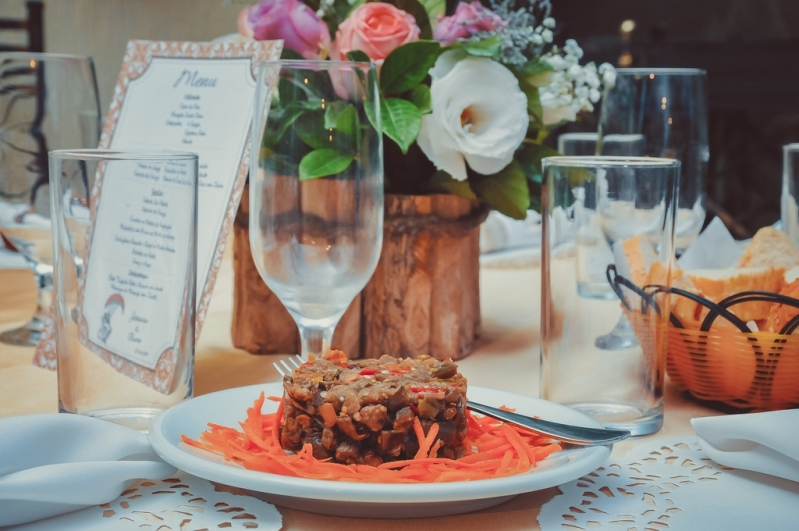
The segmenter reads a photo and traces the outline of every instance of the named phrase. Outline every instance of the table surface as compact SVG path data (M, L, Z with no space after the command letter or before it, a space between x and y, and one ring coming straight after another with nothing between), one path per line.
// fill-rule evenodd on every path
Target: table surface
M540 272L537 266L503 266L501 262L481 269L482 334L473 353L457 363L471 384L533 396L538 396L539 350ZM280 380L271 363L285 357L276 355L255 356L233 347L230 338L233 275L231 258L227 256L221 269L202 335L197 345L195 375L195 394L200 395L229 388ZM323 516L278 507L283 516L283 530L357 530L376 529L411 531L435 526L440 531L455 530L462 531L492 529L515 530L539 530L536 518L542 505L559 493L557 487L521 495L502 505L475 513L430 519L402 520L363 520ZM31 365L33 349L0 344L0 417L57 411L57 392L56 373ZM0 331L25 323L35 308L35 289L31 272L24 270L0 269ZM715 415L720 413L691 401L667 380L665 400L665 424L663 430L650 437L690 435L694 433L689 422L692 417ZM613 455L623 455L632 447L649 438L637 438L615 445Z

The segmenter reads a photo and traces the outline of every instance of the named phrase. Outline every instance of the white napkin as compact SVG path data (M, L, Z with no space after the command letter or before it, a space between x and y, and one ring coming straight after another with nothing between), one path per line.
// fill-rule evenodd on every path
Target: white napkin
M526 247L537 248L541 246L541 218L539 214L533 211L528 211L526 220L516 220L492 210L480 227L480 253L488 253Z
M162 479L171 475L177 470L161 460L153 451L145 434L119 425L80 415L64 414L21 415L0 420L0 527L27 522L115 500L135 479Z
M723 269L735 267L743 251L741 247L734 239L722 221L716 216L708 226L685 251L677 262L679 267L686 271L701 269Z
M759 472L799 482L799 409L770 412L699 418L692 419L691 423L697 434L699 443L703 451L717 463L735 468Z

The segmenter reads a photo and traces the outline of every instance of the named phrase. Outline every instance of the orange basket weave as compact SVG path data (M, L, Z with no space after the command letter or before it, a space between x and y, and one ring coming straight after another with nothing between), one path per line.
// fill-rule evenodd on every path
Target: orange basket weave
M751 332L727 307L746 302L771 301L799 308L799 300L769 292L745 292L716 303L681 290L659 286L647 286L640 288L615 273L615 266L609 266L608 278L622 301L625 311L643 348L654 343L646 339L653 331L651 320L656 316L645 307L651 306L659 311L655 295L659 293L688 297L710 309L708 316L698 329L686 328L672 313L666 326L666 319L657 319L656 330L668 326L668 344L666 358L666 371L672 381L681 389L702 400L721 402L735 408L764 410L785 409L799 406L799 335L790 335L799 325L799 318L795 318L784 326L780 333ZM622 285L641 296L643 309L634 308L621 289ZM716 318L725 318L734 327L710 328Z

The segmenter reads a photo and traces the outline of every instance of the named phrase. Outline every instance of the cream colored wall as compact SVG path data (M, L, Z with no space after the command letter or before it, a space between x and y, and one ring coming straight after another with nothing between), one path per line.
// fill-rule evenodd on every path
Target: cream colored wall
M225 5L222 0L45 0L45 50L50 52L86 55L94 57L103 116L109 106L127 41L134 39L203 41L236 31L236 21L239 11L245 6L240 1Z

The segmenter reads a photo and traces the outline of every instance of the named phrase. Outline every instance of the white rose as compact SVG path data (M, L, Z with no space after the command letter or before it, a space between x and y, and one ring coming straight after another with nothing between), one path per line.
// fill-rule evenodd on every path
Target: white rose
M432 113L424 116L417 142L423 152L440 170L444 170L457 180L467 180L466 163L475 172L486 175L497 173L512 161L514 153L525 137L529 121L526 96L520 89L516 78L507 68L490 59L467 56L465 52L453 50L440 55L430 73L432 80L431 89Z

